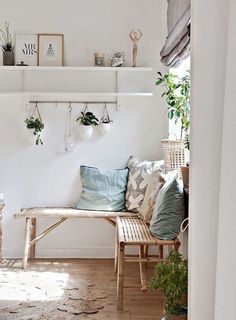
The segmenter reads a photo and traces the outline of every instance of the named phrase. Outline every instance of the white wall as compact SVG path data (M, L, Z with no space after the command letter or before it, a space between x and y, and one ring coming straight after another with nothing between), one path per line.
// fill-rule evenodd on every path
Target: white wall
M235 278L236 262L235 246L236 240L236 203L235 190L236 172L235 168L236 158L235 140L236 134L236 121L235 98L235 91L236 87L235 82L236 64L235 59L236 41L235 37L236 23L236 5L235 1L231 0L229 7L228 41L227 52L227 59L225 93L224 115L223 120L221 171L220 198L219 213L218 243L217 266L216 287L215 320L228 319L235 319L236 309L236 294L235 290L236 286L236 276Z
M163 69L159 61L159 52L164 41L165 31L166 4L162 1L151 0L147 1L141 0L118 1L110 0L67 0L35 1L30 0L16 1L3 0L1 4L0 21L9 21L14 31L61 32L65 34L65 65L91 65L93 61L93 52L101 51L111 55L114 50L124 50L127 57L127 65L131 65L131 42L127 34L134 27L139 27L144 35L140 43L138 59L138 65L155 67L153 73L129 76L124 79L123 91L146 89L156 92L152 98L127 98L122 100L123 112L117 112L113 107L109 107L115 126L109 135L103 137L97 132L91 140L86 142L79 140L76 128L73 130L76 146L74 153L64 153L64 135L67 106L41 105L40 110L46 127L43 147L30 146L24 123L27 111L21 98L13 96L0 96L0 192L5 192L6 206L4 213L4 257L21 257L24 238L24 228L23 221L15 221L12 216L23 207L38 206L55 206L74 205L79 197L80 192L79 165L86 164L110 169L124 167L130 154L141 158L158 159L162 157L160 139L167 137L168 125L164 105L160 98L160 91L154 86L156 71ZM37 257L113 257L114 229L104 221L82 219L67 222L40 242L37 249ZM105 91L114 89L114 78L109 74L104 79L102 75L95 79L84 74L83 82L79 76L69 73L59 77L48 73L45 78L41 75L30 84L37 90L79 90L88 91L101 90ZM0 88L21 90L20 73L15 77L0 72ZM84 107L76 104L73 108L73 120ZM51 221L40 220L38 232L48 225ZM90 109L101 115L103 106L95 106Z
M190 185L191 189L190 200L190 279L189 298L190 320L206 319L211 320L235 319L236 309L236 295L235 291L236 281L235 275L236 261L235 249L236 235L236 222L235 218L236 206L235 188L236 172L235 168L236 158L235 148L236 124L235 93L235 56L236 44L235 40L236 16L235 0L222 1L218 0L207 1L199 0L193 1L192 10L192 113L191 131L192 135L191 140L192 151L191 156L191 170Z

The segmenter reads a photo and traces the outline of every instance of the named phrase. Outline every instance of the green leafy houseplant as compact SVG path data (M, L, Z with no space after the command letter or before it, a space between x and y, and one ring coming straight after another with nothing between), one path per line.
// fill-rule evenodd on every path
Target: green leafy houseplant
M9 27L9 23L5 22L5 31L4 29L0 29L0 40L2 44L2 51L5 52L12 52L14 50L13 45L12 37L10 31Z
M35 143L37 145L43 145L43 142L41 138L41 132L42 132L44 128L44 124L43 124L41 119L37 117L31 116L25 120L26 125L28 129L33 129L33 134L35 137L36 138Z
M177 251L171 251L170 255L168 256L167 261L158 263L155 267L153 280L151 280L150 287L154 289L161 289L164 295L164 305L166 317L166 320L172 319L173 316L179 316L181 320L181 316L186 315L187 299L188 273L188 265L187 260L182 257Z
M80 124L87 126L91 125L93 126L97 126L99 125L99 121L96 117L92 112L86 111L88 112L81 112L81 116L76 119L76 121L80 121Z
M184 132L185 146L189 151L189 140L190 118L190 72L188 71L186 75L182 77L179 77L169 72L164 75L160 72L158 72L159 77L157 78L156 83L157 86L162 85L165 87L165 91L162 93L162 97L165 98L168 106L167 109L168 119L174 119L176 124L180 119L181 123L181 140Z

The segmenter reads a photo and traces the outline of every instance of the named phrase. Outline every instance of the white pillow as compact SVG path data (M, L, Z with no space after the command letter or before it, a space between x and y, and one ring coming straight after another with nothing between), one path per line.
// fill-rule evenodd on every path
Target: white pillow
M155 170L150 176L150 177L146 190L143 202L140 208L139 209L139 217L143 219L146 223L149 223L152 217L156 201L157 196L165 181L163 177L161 172L159 170Z

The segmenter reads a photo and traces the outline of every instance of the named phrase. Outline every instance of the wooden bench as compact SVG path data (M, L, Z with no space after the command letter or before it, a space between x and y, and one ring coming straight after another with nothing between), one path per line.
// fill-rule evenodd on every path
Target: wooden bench
M117 237L116 244L115 267L116 272L118 264L117 281L117 310L123 310L123 291L124 287L128 288L133 287L137 287L137 285L124 286L124 262L131 263L135 262L140 264L140 271L141 287L143 291L147 291L147 283L145 270L146 268L146 263L164 261L163 254L163 246L172 246L176 250L178 250L180 246L180 243L178 239L173 240L169 241L164 240L160 240L153 236L150 231L146 223L142 220L138 218L122 217L117 217ZM134 256L126 255L125 250L126 246L139 246L139 256ZM148 256L148 246L151 245L157 246L159 251L158 255L154 256Z
M16 219L21 218L25 218L25 234L24 251L23 255L22 264L23 269L26 269L27 265L28 257L29 255L31 260L35 258L35 244L65 221L70 218L102 218L114 226L116 225L116 217L133 217L138 216L131 212L120 212L98 211L94 211L80 210L72 208L67 207L65 208L32 208L22 209L22 211L14 216ZM36 236L36 226L37 218L58 218L59 220L50 226L40 234Z

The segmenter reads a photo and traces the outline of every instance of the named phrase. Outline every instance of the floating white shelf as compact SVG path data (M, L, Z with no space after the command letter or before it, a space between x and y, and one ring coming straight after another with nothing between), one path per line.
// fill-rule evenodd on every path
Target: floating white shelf
M133 93L129 92L1 92L0 94L5 95L16 95L43 96L54 96L61 97L65 96L68 97L68 96L72 97L76 96L77 97L143 97L149 97L153 96L153 93L149 92L137 92Z
M14 91L0 91L0 95L20 95L26 98L27 103L33 99L36 101L43 101L45 98L50 99L54 99L54 101L58 101L63 100L71 101L77 99L84 98L84 100L91 98L116 98L117 106L120 106L120 97L150 97L154 94L151 92L121 92L121 79L123 74L131 72L152 72L154 68L150 67L109 67L75 66L61 66L57 67L43 66L0 66L0 73L3 72L22 72L23 76L22 81L22 91L18 92ZM69 92L71 91L63 92L58 92L30 91L30 80L36 72L62 72L66 71L87 72L113 72L116 77L115 90L114 92Z
M43 66L0 66L0 71L91 71L108 72L106 71L113 72L123 71L126 72L149 72L153 71L153 67L93 67L87 66L89 67L71 66L61 66L57 67Z

